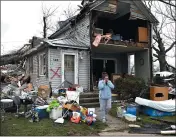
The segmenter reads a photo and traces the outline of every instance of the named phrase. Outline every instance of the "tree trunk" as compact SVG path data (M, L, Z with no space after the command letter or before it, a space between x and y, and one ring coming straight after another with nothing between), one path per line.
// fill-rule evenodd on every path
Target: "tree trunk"
M158 55L159 57L160 71L167 71L168 70L167 67L167 62L165 57L165 53L160 53L162 54Z
M46 26L47 28L46 21L46 17L43 17L43 24L44 22L43 31L43 38L46 38L47 34L46 30L47 30Z

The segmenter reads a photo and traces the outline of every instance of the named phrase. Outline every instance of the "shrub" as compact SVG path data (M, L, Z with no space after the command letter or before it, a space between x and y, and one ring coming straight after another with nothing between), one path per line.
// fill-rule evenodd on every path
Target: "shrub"
M115 91L120 93L120 99L126 99L124 100L132 98L134 99L139 96L143 89L144 90L146 88L145 81L143 79L134 77L132 76L128 76L124 78L120 78L116 80L115 81Z

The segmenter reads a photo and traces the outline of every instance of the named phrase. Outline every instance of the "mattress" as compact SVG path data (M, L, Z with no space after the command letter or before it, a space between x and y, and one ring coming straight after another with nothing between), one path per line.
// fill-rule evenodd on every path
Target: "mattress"
M153 108L161 111L168 112L175 112L176 108L176 100L172 100L158 101L154 101L145 99L138 97L136 97L135 101L137 104Z

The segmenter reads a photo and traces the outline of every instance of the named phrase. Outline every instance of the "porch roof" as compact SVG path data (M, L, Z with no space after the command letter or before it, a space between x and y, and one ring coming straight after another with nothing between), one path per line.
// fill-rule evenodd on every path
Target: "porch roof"
M67 38L56 39L48 40L44 41L47 42L50 46L63 47L71 48L84 49L89 49L89 45L87 45L79 41L78 41L76 37L71 37Z
M123 45L107 44L100 43L98 47L96 47L92 46L92 51L98 53L133 53L135 52L147 50L148 48L143 47L127 46Z

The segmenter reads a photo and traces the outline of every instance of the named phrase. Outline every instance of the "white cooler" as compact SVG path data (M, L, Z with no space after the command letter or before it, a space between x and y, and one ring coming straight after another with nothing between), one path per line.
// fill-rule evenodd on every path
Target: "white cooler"
M60 106L57 108L52 109L49 115L50 118L53 119L57 119L61 117L62 117L62 106Z

